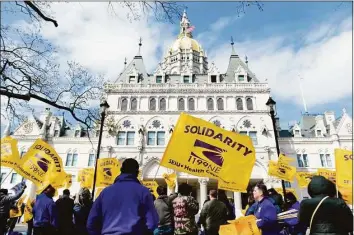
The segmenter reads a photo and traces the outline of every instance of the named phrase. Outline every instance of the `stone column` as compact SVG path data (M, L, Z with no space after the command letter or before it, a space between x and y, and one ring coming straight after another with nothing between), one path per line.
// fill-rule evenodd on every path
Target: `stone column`
M207 194L208 196L207 188L207 184L209 180L208 178L200 178L198 179L200 186L200 203L199 205L200 209L201 209L205 200L207 200Z
M241 193L239 192L234 192L233 195L234 193L234 198L235 212L236 218L239 218L242 214L242 204Z

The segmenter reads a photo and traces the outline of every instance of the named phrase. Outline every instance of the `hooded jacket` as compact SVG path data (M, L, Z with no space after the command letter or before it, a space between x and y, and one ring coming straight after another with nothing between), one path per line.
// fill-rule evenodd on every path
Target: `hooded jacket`
M159 216L159 225L163 226L164 225L168 225L173 226L173 210L172 203L170 199L167 195L160 195L154 202L155 207Z
M312 199L303 200L300 205L300 209L298 218L300 222L309 227L312 214L319 203L325 196L329 196L329 198L325 199L317 211L313 219L312 226L310 233L312 235L347 235L348 233L353 231L353 215L350 209L342 199L338 198L334 198L336 191L335 185L332 182L321 176L314 176L308 186L308 192Z
M136 176L123 173L117 177L114 184L104 189L93 204L87 223L87 230L90 235L131 235L151 233L157 228L159 220L153 201L152 196L149 189L140 184Z
M254 215L259 221L257 223L257 227L262 230L262 235L278 235L280 232L280 226L278 225L277 218L277 211L271 200L270 200L266 197L264 197L261 201L257 202Z
M274 195L270 195L268 199L272 201L273 205L275 206L277 210L277 214L282 212L283 199L282 195L278 194L272 194Z

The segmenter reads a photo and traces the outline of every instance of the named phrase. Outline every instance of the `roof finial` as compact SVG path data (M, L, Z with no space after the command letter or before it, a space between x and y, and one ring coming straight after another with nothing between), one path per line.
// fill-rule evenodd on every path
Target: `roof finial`
M232 35L231 37L231 41L232 51L232 55L236 55L234 47L234 41Z
M139 41L139 45L138 43L139 47L138 56L142 55L141 54L142 38L140 36Z
M245 62L248 68L248 58L246 54L245 58Z
M124 68L126 68L127 62L127 58L125 56L124 63Z

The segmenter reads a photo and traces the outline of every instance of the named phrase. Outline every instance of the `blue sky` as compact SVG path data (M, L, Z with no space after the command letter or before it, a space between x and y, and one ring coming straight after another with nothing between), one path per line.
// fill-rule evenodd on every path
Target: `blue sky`
M187 14L192 24L196 27L193 33L195 38L200 42L208 54L209 62L214 61L221 72L225 71L231 50L229 37L233 36L236 50L242 59L246 54L249 59L249 66L262 82L268 81L272 91L272 95L278 103L278 112L282 126L286 128L289 122L300 119L300 114L304 111L300 95L298 76L303 77L303 87L305 99L310 113L322 113L328 110L334 110L339 117L344 107L350 115L352 111L352 2L263 2L263 12L255 6L246 7L246 14L236 15L237 2L194 2L190 3L180 2L187 6ZM110 80L115 78L123 68L124 57L131 59L136 54L139 36L143 38L142 54L149 71L153 72L165 51L175 38L179 30L178 22L173 25L163 22L156 22L151 18L137 22L129 22L125 20L125 9L116 8L117 15L107 12L107 3L71 3L52 4L53 15L60 25L55 29L51 23L43 24L40 34L58 48L58 62L63 63L67 60L75 60L97 73L104 73ZM21 23L24 18L17 15L3 15L1 19L8 23ZM37 107L42 109L41 104L36 103Z

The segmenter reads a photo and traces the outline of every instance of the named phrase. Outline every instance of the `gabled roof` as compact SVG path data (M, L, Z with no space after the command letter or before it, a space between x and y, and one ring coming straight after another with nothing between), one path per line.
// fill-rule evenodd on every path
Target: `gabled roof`
M256 76L248 67L239 57L234 51L234 48L233 51L230 57L229 64L227 69L225 78L225 82L230 83L236 82L235 81L235 72L239 67L240 66L246 71L249 77L251 77L254 82L259 82L259 81Z
M131 71L136 70L140 77L141 75L142 77L142 83L147 83L147 82L149 75L146 70L145 64L144 64L142 56L138 54L133 59L129 64L118 77L114 83L125 83Z

